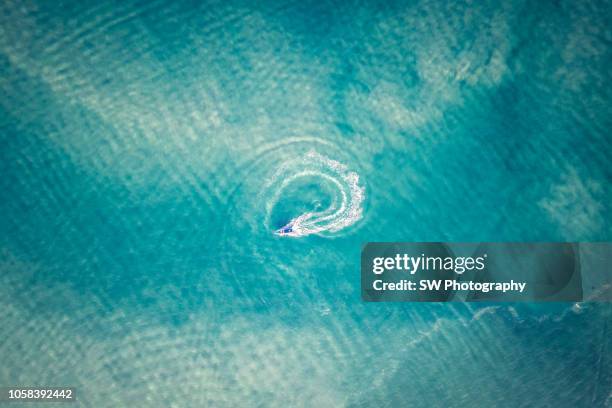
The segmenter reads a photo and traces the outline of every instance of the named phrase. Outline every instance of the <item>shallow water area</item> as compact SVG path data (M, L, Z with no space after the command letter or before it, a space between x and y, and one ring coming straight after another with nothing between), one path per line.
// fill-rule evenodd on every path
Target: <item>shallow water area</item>
M609 117L610 83L610 2L586 1L568 3L395 1L383 4L303 2L101 3L10 1L0 4L0 171L0 325L2 330L0 384L67 384L75 386L84 407L142 406L400 406L409 401L412 406L606 406L610 401L610 304L366 304L360 299L359 254L364 242L605 241L612 237ZM285 237L274 233L291 223Z

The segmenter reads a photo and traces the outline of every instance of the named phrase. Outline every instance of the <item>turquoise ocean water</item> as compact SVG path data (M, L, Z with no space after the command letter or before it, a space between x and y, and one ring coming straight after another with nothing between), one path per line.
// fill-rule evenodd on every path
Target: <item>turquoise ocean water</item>
M293 2L52 2L7 0L0 7L0 385L63 385L76 387L80 405L93 407L144 406L492 407L612 407L611 308L610 304L365 304L360 300L359 259L361 244L370 241L607 241L612 238L611 96L612 5L607 1L411 2L315 1ZM297 236L279 236L273 232L301 216Z

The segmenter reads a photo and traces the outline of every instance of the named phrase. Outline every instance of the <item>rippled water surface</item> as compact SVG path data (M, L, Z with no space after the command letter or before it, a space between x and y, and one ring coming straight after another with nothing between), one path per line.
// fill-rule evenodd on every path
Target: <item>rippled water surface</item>
M364 304L359 297L359 254L362 243L370 241L606 241L612 236L611 209L611 5L606 1L554 2L321 2L90 2L5 1L0 5L0 337L0 385L73 385L82 406L311 406L328 407L435 406L612 406L611 306L599 303L535 305Z

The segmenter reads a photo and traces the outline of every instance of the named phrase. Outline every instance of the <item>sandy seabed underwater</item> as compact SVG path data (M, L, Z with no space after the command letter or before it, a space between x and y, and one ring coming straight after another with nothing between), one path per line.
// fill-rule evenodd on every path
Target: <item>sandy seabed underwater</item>
M7 0L0 7L0 385L73 385L81 407L141 406L496 407L612 407L611 305L603 303L563 304L365 304L360 299L359 255L362 242L376 241L608 241L612 238L611 29L612 4L608 1L408 2L311 1L291 2L53 2ZM273 233L292 224L289 237Z

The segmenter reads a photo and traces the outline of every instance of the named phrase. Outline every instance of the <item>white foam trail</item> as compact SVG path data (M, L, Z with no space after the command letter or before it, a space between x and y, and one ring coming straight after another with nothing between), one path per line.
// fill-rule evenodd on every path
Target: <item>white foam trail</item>
M280 185L276 189L272 202L268 206L268 215L273 206L282 196L283 189L300 178L310 176L323 178L338 188L338 194L332 201L329 207L321 211L310 211L293 218L289 223L274 233L281 236L290 237L297 237L328 232L335 232L353 224L361 218L363 213L363 202L365 194L365 189L359 185L359 177L357 173L348 170L346 166L339 162L323 156L312 150L301 157L292 159L281 166L269 184L277 184L280 180Z

